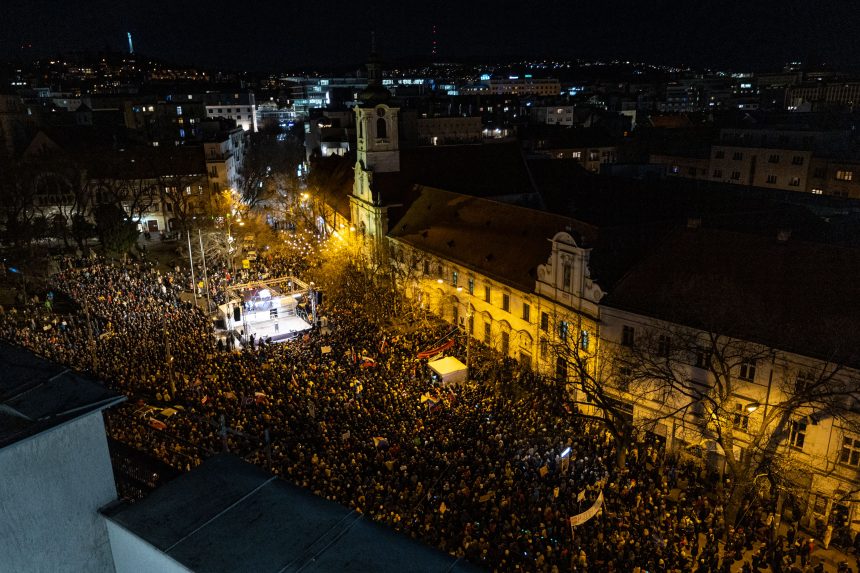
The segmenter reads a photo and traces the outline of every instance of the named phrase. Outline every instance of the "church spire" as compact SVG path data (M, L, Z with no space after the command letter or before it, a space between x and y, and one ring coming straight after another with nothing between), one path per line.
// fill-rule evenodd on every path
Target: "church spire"
M366 105L374 105L378 103L383 103L390 99L391 95L389 91L383 87L382 82L381 62L376 51L376 44L375 31L371 31L371 52L366 65L368 77L368 83L366 89L362 91L359 95L360 100Z

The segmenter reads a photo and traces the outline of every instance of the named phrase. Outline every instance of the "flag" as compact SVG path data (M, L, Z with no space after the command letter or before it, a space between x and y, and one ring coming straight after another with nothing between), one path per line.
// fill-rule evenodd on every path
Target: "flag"
M361 355L361 363L360 368L367 368L377 366L377 362L371 357L367 355Z
M417 358L422 359L429 358L438 354L454 346L454 340L452 339L447 341L441 345L435 348L424 351L418 353Z
M549 470L548 466L544 465L539 469L539 473L541 477L545 477L549 471Z
M388 447L389 445L387 438L383 437L373 437L373 442L375 447Z
M585 491L587 490L584 490L580 491L577 497L577 502L582 502L585 498Z
M208 395L205 395L201 400L201 404L203 404L205 405L208 401L209 400Z

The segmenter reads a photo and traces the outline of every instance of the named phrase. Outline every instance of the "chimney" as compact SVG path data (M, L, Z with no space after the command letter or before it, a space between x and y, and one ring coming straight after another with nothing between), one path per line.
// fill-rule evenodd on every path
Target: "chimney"
M792 232L790 229L779 229L777 232L777 238L776 236L778 242L786 242L790 239Z

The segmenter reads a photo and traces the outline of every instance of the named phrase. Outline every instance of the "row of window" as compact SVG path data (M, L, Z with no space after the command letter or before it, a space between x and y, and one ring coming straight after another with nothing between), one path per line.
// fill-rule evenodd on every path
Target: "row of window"
M780 163L781 157L779 154L770 154L768 157L768 163L776 164ZM793 156L791 161L792 165L800 166L804 164L804 156ZM738 161L743 160L744 155L743 152L737 151L733 153L732 159ZM715 152L715 159L725 159L725 153L722 149Z

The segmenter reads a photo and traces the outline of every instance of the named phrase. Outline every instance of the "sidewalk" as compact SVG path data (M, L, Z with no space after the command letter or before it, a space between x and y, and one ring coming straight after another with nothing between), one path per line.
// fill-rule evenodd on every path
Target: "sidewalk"
M810 563L814 566L821 562L824 564L824 571L828 573L836 573L840 562L847 561L848 565L854 573L860 573L860 567L858 567L858 560L855 555L846 553L832 544L827 550L823 548L819 539L815 538L815 549L810 558ZM732 572L740 572L745 561L752 561L752 554L763 544L757 541L754 545L753 550L745 551L743 559L733 563L731 567ZM784 523L780 525L779 534L785 536L788 526ZM769 565L758 570L763 572L772 572L773 570ZM798 536L808 539L808 535L800 531ZM796 561L796 565L800 565L799 556ZM788 573L784 569L782 573Z

